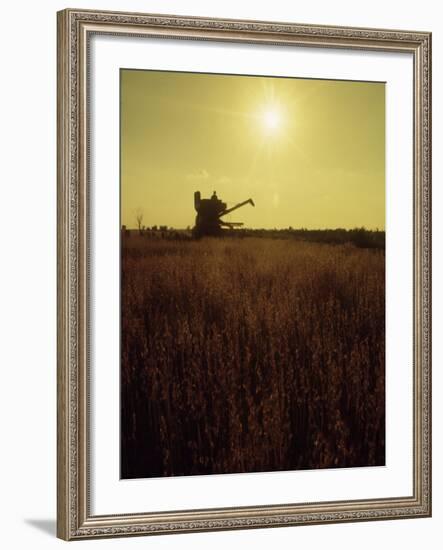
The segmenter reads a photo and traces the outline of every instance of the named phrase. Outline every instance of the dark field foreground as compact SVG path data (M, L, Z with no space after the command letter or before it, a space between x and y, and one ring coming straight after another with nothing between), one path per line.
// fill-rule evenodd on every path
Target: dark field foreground
M133 235L122 240L121 441L121 473L124 478L383 465L385 461L385 258L382 250L264 238L227 239L194 241L151 240Z

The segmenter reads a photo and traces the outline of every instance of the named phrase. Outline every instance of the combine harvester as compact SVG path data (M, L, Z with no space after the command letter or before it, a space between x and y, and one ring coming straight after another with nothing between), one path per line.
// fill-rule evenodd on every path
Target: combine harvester
M228 209L227 204L218 198L215 191L210 199L202 199L199 191L194 192L194 205L197 213L193 235L196 239L206 236L213 236L220 237L227 233L222 229L225 227L232 230L236 227L240 227L244 224L240 222L227 222L221 219L222 217L247 204L255 205L252 199L246 200Z

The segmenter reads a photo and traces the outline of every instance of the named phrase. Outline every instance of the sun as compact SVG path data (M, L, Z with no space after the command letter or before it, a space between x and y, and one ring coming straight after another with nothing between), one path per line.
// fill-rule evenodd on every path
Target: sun
M271 132L276 131L281 125L281 117L279 111L273 107L265 109L262 115L262 119L263 125L265 129Z

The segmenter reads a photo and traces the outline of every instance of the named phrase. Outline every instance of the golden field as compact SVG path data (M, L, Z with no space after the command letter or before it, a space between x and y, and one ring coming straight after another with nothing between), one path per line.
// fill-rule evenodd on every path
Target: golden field
M351 244L331 244L262 237L191 240L155 239L133 234L122 239L121 336L121 472L124 478L383 465L385 461L385 256L383 250L359 248Z

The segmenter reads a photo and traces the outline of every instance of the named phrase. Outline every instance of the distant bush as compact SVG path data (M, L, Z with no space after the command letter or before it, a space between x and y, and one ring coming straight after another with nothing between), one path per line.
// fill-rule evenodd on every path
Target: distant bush
M231 232L238 236L264 237L271 238L292 238L308 242L314 242L337 245L341 244L350 243L359 248L366 248L385 249L385 232L378 230L369 230L363 227L359 228L349 229L340 228L334 229L309 229L303 228L297 229L291 228L285 229L242 229Z
M356 246L360 248L385 248L385 232L377 231L368 231L364 227L360 228L356 228L349 231L350 241Z

